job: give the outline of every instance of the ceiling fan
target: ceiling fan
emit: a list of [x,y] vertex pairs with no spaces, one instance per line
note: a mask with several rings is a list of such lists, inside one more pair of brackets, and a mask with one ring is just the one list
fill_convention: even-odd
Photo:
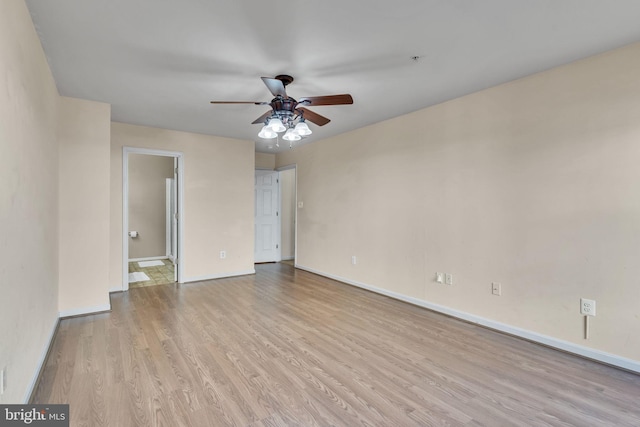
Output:
[[293,81],[293,77],[286,75],[279,75],[274,78],[266,77],[261,78],[274,97],[270,102],[243,101],[211,101],[211,104],[241,104],[270,105],[271,109],[252,122],[252,124],[265,124],[257,136],[267,139],[276,138],[279,132],[285,132],[283,139],[293,142],[312,133],[305,121],[307,120],[319,126],[323,126],[330,122],[329,119],[306,108],[310,106],[336,105],[353,104],[353,97],[349,94],[331,95],[327,96],[305,97],[297,100],[287,95],[285,87]]

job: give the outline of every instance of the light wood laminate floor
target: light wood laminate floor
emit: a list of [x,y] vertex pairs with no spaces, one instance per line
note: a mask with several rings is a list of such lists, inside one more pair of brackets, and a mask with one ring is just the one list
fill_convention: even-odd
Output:
[[112,313],[62,320],[33,402],[40,403],[70,403],[72,426],[392,426],[472,425],[477,426],[640,426],[640,376],[632,374],[469,324],[420,308],[279,264],[256,265],[257,275],[182,285],[174,284],[141,288],[112,295]]

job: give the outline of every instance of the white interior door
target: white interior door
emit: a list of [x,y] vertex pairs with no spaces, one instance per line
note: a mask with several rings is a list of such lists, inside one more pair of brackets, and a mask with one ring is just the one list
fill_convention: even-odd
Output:
[[273,262],[280,261],[280,249],[279,210],[278,179],[279,173],[271,171],[256,171],[255,176],[255,245],[254,256],[255,262]]
[[177,201],[178,193],[178,182],[179,176],[178,172],[179,162],[178,158],[174,156],[174,176],[171,182],[170,196],[171,198],[170,205],[171,213],[171,260],[174,265],[174,281],[178,282],[178,265],[177,261],[178,257],[178,205]]
[[172,228],[173,218],[172,195],[172,190],[173,186],[171,178],[166,178],[165,181],[165,246],[165,252],[169,260],[173,261],[172,242]]

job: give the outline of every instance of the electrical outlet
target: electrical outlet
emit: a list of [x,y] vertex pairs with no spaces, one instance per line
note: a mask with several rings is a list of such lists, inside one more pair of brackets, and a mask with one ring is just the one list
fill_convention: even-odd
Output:
[[7,375],[7,368],[5,365],[0,372],[0,395],[4,393],[7,387],[6,383]]
[[436,274],[436,282],[439,283],[444,283],[444,273],[438,272]]
[[445,276],[445,283],[448,285],[452,285],[453,283],[453,278],[452,274],[448,273],[446,273]]
[[596,316],[596,304],[595,300],[592,300],[581,298],[580,302],[581,306],[580,310],[581,314],[588,316]]
[[224,251],[220,251],[220,259],[225,259],[226,257],[226,251],[222,250]]
[[501,284],[499,283],[493,282],[492,285],[492,294],[497,296],[501,296]]
[[351,257],[351,261],[352,265],[356,265],[357,263],[357,258],[355,255]]

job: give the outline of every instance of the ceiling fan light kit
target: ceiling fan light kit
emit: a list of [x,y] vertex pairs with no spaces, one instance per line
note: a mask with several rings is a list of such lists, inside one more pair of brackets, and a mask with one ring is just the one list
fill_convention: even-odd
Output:
[[267,126],[269,128],[274,132],[278,133],[286,131],[287,129],[284,125],[282,120],[277,117],[273,117],[269,119]]
[[311,130],[303,119],[301,119],[295,126],[295,130],[299,135],[303,136],[307,136],[313,133],[312,132]]
[[297,141],[301,139],[301,137],[295,129],[291,128],[289,128],[286,132],[283,137],[284,140],[289,141]]
[[258,134],[259,137],[265,139],[272,139],[277,137],[277,133],[270,128],[269,126],[265,125]]
[[294,81],[293,77],[286,75],[279,75],[274,78],[262,77],[263,81],[274,97],[270,102],[238,101],[211,101],[212,104],[241,104],[270,105],[272,109],[256,119],[252,124],[264,124],[257,136],[264,139],[272,139],[277,137],[278,133],[285,132],[283,139],[290,142],[297,141],[313,133],[307,124],[307,120],[319,126],[328,124],[331,120],[303,107],[312,106],[353,104],[353,100],[350,94],[333,95],[301,98],[299,102],[286,94],[285,86]]

